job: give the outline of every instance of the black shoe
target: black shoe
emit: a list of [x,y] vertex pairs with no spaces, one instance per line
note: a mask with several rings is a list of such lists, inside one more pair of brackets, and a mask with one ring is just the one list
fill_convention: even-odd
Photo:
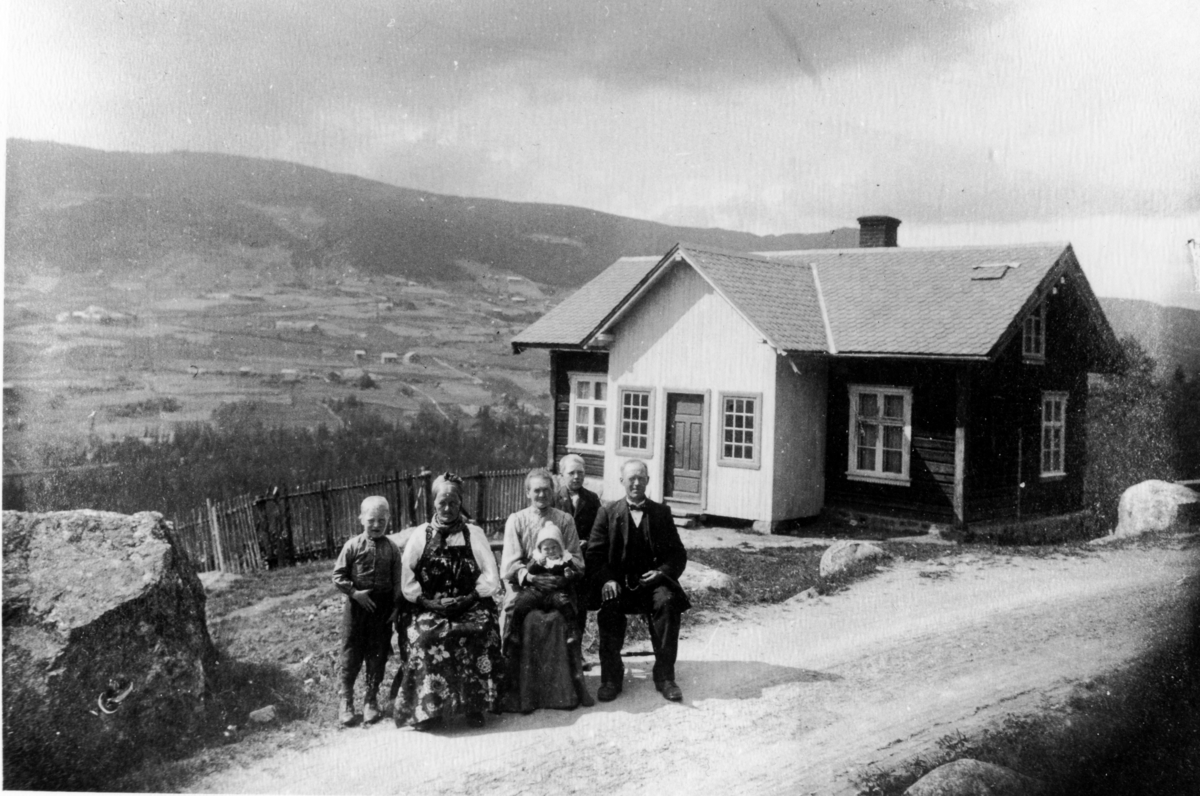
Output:
[[622,691],[622,682],[604,682],[599,687],[597,693],[597,699],[604,702],[613,701]]
[[435,729],[441,726],[443,722],[442,717],[439,716],[417,722],[412,725],[413,729],[420,732],[427,732]]
[[655,681],[656,688],[667,700],[678,702],[682,700],[682,692],[678,685],[672,680]]

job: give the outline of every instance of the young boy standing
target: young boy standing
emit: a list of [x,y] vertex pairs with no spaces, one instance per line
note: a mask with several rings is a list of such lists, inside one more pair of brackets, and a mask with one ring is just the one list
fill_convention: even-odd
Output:
[[341,690],[339,721],[344,727],[352,724],[356,717],[354,706],[354,686],[360,669],[366,664],[363,722],[369,724],[380,718],[377,694],[391,650],[391,634],[397,607],[401,601],[400,551],[386,536],[390,520],[390,506],[383,496],[370,496],[361,503],[360,517],[363,533],[350,538],[343,547],[333,569],[333,584],[347,596],[343,611],[341,629]]

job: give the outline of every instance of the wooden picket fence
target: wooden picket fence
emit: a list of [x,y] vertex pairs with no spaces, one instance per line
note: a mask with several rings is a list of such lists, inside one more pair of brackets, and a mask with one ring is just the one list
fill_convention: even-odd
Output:
[[[243,496],[222,502],[207,501],[207,505],[174,518],[175,536],[199,571],[244,572],[293,564],[298,561],[334,558],[348,538],[362,531],[357,518],[363,497],[382,494],[392,506],[393,531],[427,521],[432,512],[432,473],[404,474],[397,471],[383,475],[320,482],[295,488],[279,487],[262,496]],[[470,521],[483,527],[493,539],[499,535],[509,514],[527,505],[524,487],[525,470],[490,471],[464,476],[463,511]]]

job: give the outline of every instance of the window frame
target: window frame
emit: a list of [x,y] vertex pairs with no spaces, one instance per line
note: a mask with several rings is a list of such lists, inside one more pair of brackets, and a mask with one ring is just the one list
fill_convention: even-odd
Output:
[[[614,444],[618,455],[648,459],[653,457],[657,432],[655,424],[656,412],[656,393],[654,388],[632,385],[619,385],[617,389],[615,436]],[[646,448],[628,447],[624,445],[625,435],[625,397],[630,394],[641,394],[646,396]]]
[[[1039,474],[1042,479],[1051,480],[1065,477],[1067,473],[1065,466],[1066,459],[1067,408],[1069,400],[1069,391],[1042,391],[1039,407]],[[1049,402],[1061,402],[1060,419],[1046,419],[1046,407]],[[1047,453],[1051,456],[1050,465],[1055,464],[1054,457],[1056,452],[1060,469],[1046,469]],[[1058,430],[1057,447],[1053,443],[1053,431]],[[1050,438],[1051,444],[1047,450],[1047,431],[1051,432]]]
[[[593,452],[605,452],[608,444],[608,421],[611,410],[609,403],[610,387],[606,373],[580,372],[569,372],[568,376],[569,388],[569,407],[566,448],[570,451]],[[603,428],[604,441],[598,444],[593,442],[583,443],[576,441],[577,409],[584,407],[591,409],[600,408],[604,409],[604,426],[596,426],[594,410],[590,412],[590,422],[588,427],[591,431],[589,436],[594,439],[596,427]],[[578,386],[579,382],[604,383],[604,399],[578,399]]]
[[1034,364],[1044,364],[1046,357],[1046,309],[1047,301],[1043,299],[1038,302],[1038,306],[1025,317],[1022,326],[1022,358],[1024,362]]
[[[715,443],[717,450],[717,466],[751,469],[760,469],[765,435],[762,423],[763,393],[759,392],[731,391],[732,392],[718,392],[718,400],[716,406],[718,414],[716,426],[717,436]],[[750,430],[756,435],[754,441],[749,444],[753,452],[752,458],[735,458],[726,456],[725,452],[726,412],[725,407],[726,401],[738,399],[754,401],[753,415],[754,428]],[[748,444],[735,442],[730,444]]]
[[[849,420],[848,455],[846,475],[848,480],[906,486],[911,485],[912,420],[913,388],[888,385],[850,384],[848,388]],[[899,426],[902,430],[901,473],[886,473],[882,471],[884,433],[878,433],[875,449],[878,469],[866,471],[857,467],[858,447],[857,443],[859,419],[858,408],[860,396],[865,393],[879,396],[881,414],[884,395],[900,396],[903,400],[903,422],[899,424],[894,422],[884,423],[880,413],[878,425]]]

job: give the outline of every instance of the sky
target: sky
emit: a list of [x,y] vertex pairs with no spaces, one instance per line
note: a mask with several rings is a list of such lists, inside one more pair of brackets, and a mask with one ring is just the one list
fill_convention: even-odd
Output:
[[887,213],[901,219],[901,246],[1058,241],[1072,241],[1096,293],[1199,307],[1186,240],[1200,237],[1200,8],[1194,0],[894,0],[870,2],[827,0],[595,0],[428,0],[401,2],[246,0],[14,0],[7,4],[7,135],[114,150],[216,152],[282,159],[439,193],[575,205],[665,223],[777,234],[854,226],[859,215]]

